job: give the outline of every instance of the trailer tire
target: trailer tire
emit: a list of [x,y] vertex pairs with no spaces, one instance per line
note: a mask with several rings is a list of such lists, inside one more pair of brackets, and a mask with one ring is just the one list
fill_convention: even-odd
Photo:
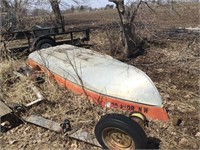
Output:
[[50,47],[55,46],[55,41],[45,38],[40,40],[36,43],[35,49],[36,47],[36,50],[40,50],[41,49]]
[[144,149],[146,145],[147,141],[147,138],[145,133],[141,126],[136,122],[128,117],[120,114],[108,114],[101,118],[100,120],[95,127],[95,135],[99,143],[103,148],[104,149],[117,149],[121,150],[124,149],[128,150],[137,149]]

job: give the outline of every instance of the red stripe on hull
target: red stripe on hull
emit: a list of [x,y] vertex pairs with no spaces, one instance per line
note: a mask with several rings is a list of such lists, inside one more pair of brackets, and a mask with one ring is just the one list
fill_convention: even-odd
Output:
[[133,111],[138,111],[145,115],[148,119],[149,118],[162,121],[169,121],[169,118],[167,113],[165,109],[161,107],[152,106],[143,104],[140,104],[124,100],[123,100],[119,98],[114,98],[107,95],[102,95],[93,91],[86,89],[83,88],[83,87],[73,83],[67,80],[60,76],[49,71],[48,69],[41,65],[30,59],[28,59],[28,64],[33,68],[37,66],[43,71],[49,75],[47,76],[50,76],[54,78],[59,85],[64,86],[74,92],[74,93],[86,95],[87,97],[92,99],[95,102],[99,104],[104,107],[114,108]]

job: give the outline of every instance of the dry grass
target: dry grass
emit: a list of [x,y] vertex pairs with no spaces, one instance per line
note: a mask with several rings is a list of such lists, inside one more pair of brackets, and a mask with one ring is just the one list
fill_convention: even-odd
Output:
[[[154,11],[150,9],[145,5],[143,5],[140,9],[137,17],[136,20],[140,25],[143,24],[152,26],[157,27],[157,26],[162,27],[194,27],[198,26],[199,22],[199,3],[176,3],[178,4],[168,5],[149,5]],[[110,10],[102,10],[87,12],[81,12],[64,14],[63,13],[66,27],[66,29],[71,28],[79,28],[90,27],[92,28],[105,26],[106,24],[110,24],[114,22],[119,22],[119,17],[116,9]],[[28,17],[24,20],[26,23],[26,28],[30,28],[34,25],[40,25],[53,26],[53,16],[47,15],[45,14],[44,16]]]
[[21,103],[21,102],[25,103],[32,100],[34,97],[33,98],[33,93],[30,92],[30,83],[33,81],[22,78],[21,80],[16,76],[14,76],[14,71],[15,71],[20,68],[17,67],[23,65],[22,61],[18,62],[10,60],[10,61],[8,60],[1,63],[1,69],[0,76],[1,80],[0,81],[1,87],[1,91],[0,98],[5,101],[9,103],[10,102]]
[[[166,34],[160,29],[148,32],[149,29],[145,30],[142,26],[143,31],[142,35],[147,37],[149,44],[144,54],[134,59],[124,60],[124,62],[135,66],[147,73],[154,82],[162,96],[170,115],[170,122],[166,124],[159,122],[151,121],[148,128],[145,129],[149,138],[148,148],[173,149],[199,149],[200,138],[199,123],[199,86],[198,82],[199,74],[199,51],[198,36],[193,34],[185,34],[181,36],[179,34],[172,38]],[[30,109],[27,115],[34,114],[40,115],[61,123],[65,118],[71,121],[73,128],[82,128],[92,133],[95,124],[103,114],[112,112],[115,110],[105,110],[89,101],[82,96],[75,95],[64,88],[60,87],[52,80],[45,76],[45,83],[41,85],[36,84],[33,79],[27,78],[19,79],[12,73],[25,64],[23,60],[7,61],[2,62],[0,74],[0,82],[1,88],[0,99],[10,103],[15,102],[24,104],[35,99],[35,95],[31,91],[29,87],[33,84],[38,87],[44,96],[48,101]],[[24,124],[0,136],[2,149],[96,149],[87,144],[74,140],[66,139],[61,135],[55,133],[29,124]],[[179,5],[175,5],[176,9],[182,15],[178,18],[174,11],[169,11],[168,7],[153,6],[159,13],[155,14],[148,11],[141,13],[141,17],[146,18],[145,24],[154,25],[165,28],[174,27],[194,27],[198,25],[198,13],[197,9],[199,5],[193,4],[185,6]],[[97,26],[101,24],[105,24],[118,18],[115,10],[108,11],[101,11],[89,13],[86,12],[75,14],[66,15],[66,22],[68,22],[68,27],[85,27]],[[112,47],[110,43],[108,34],[103,30],[94,30],[92,32],[90,44],[93,44],[92,49],[109,54]],[[108,29],[114,41],[116,50],[120,50],[120,44],[116,45],[118,31]],[[181,120],[180,125],[173,125],[173,117]],[[145,14],[151,14],[149,17]],[[139,22],[142,20],[138,18]]]
[[[34,82],[33,78],[24,77],[20,78],[13,73],[18,70],[25,63],[22,61],[7,61],[2,63],[2,68],[0,74],[1,79],[0,81],[2,86],[1,90],[0,99],[9,105],[12,105],[13,103],[26,104],[36,99],[35,95],[31,89],[31,86],[34,85],[38,87],[42,94],[47,100],[39,105],[35,106],[28,110],[25,116],[34,115],[38,115],[48,119],[53,120],[60,123],[66,119],[69,119],[74,130],[81,129],[85,130],[89,132],[94,136],[93,131],[95,125],[100,118],[103,114],[110,113],[114,112],[114,110],[103,109],[87,99],[83,96],[73,94],[73,93],[66,89],[57,85],[55,81],[44,75],[45,83],[40,85]],[[69,139],[65,139],[64,135],[60,135],[33,125],[20,125],[20,126],[0,136],[1,145],[3,149],[17,148],[32,149],[36,147],[40,150],[40,148],[47,149],[54,147],[54,149],[74,149],[74,147],[84,147],[87,149],[91,149],[91,146],[80,142],[78,144],[76,140]]]
[[[199,87],[198,83],[199,73],[198,45],[197,41],[180,42],[176,41],[176,42],[171,41],[165,43],[165,47],[151,46],[147,51],[145,55],[137,58],[128,62],[141,69],[147,73],[154,82],[162,96],[163,100],[166,101],[166,106],[168,110],[170,117],[170,122],[168,125],[160,123],[150,122],[150,128],[147,128],[148,136],[156,138],[161,140],[160,147],[162,149],[198,149],[200,137],[197,136],[199,132]],[[172,124],[176,118],[181,119],[181,124],[177,125]],[[192,44],[188,43],[192,42]]]
[[[189,40],[188,43],[168,42],[165,44],[165,48],[161,48],[157,45],[150,47],[145,55],[132,60],[127,60],[127,63],[132,64],[143,70],[151,77],[158,88],[163,98],[166,102],[170,117],[170,122],[166,124],[159,122],[151,121],[148,127],[145,129],[149,138],[148,148],[173,149],[181,149],[185,148],[189,149],[198,149],[200,137],[198,135],[199,131],[198,124],[199,121],[198,116],[199,105],[198,104],[198,83],[196,82],[198,78],[198,46],[197,41],[194,41],[188,48]],[[49,119],[59,122],[61,122],[65,119],[69,119],[74,129],[81,128],[92,133],[95,124],[103,114],[113,112],[113,110],[105,110],[89,101],[83,97],[74,94],[64,88],[60,87],[52,80],[48,77],[44,76],[46,82],[41,85],[36,84],[33,79],[27,78],[18,79],[12,72],[15,71],[20,67],[24,65],[24,61],[18,60],[20,61],[8,61],[4,62],[0,73],[2,89],[1,90],[1,98],[7,102],[19,102],[24,104],[33,100],[35,96],[30,93],[29,85],[33,84],[37,86],[48,101],[30,109],[27,115],[33,114],[42,116]],[[0,136],[2,148],[5,149],[56,149],[96,149],[88,144],[69,139],[66,139],[61,135],[55,133],[29,124],[22,125]],[[107,45],[103,41],[105,34],[98,33],[98,42],[102,37],[102,42],[96,43],[97,47],[103,51],[100,52],[106,52],[107,48],[102,45]],[[175,115],[183,122],[177,126],[173,124],[173,119]]]

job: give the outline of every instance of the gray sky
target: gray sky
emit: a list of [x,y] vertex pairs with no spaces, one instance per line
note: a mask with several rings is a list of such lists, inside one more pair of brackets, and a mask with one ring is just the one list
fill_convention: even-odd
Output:
[[108,0],[91,0],[88,2],[88,6],[89,5],[94,8],[97,8],[104,7],[108,4],[112,4],[114,3],[109,3]]
[[[69,8],[73,5],[74,6],[86,5],[93,8],[99,8],[104,7],[108,4],[116,5],[113,3],[107,1],[109,0],[75,0],[79,3],[78,4],[74,2],[72,1],[74,0],[61,0],[61,4],[60,5],[61,9],[65,9]],[[35,8],[39,8],[50,9],[50,5],[48,1],[49,0],[39,0],[39,1],[38,5],[34,5],[34,1],[35,1],[37,0],[33,0],[33,5],[30,6],[30,9],[33,9],[33,7]],[[129,0],[125,0],[125,2],[127,1]]]
[[[115,4],[113,3],[108,2],[108,0],[77,0],[79,3],[79,5],[87,5],[93,8],[97,8],[104,7],[108,4]],[[63,0],[61,1],[69,5],[75,5],[73,6],[78,5],[71,0]]]
[[[114,3],[110,2],[107,1],[109,0],[89,0],[85,1],[87,0],[82,0],[83,4],[87,4],[87,5],[92,7],[95,8],[105,7],[108,3],[109,4],[116,5]],[[125,0],[125,3],[128,1],[130,0]],[[64,1],[68,1],[70,0],[66,0]]]

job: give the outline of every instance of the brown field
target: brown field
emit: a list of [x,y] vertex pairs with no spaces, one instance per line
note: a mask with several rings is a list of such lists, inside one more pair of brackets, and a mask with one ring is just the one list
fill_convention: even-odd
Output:
[[[199,4],[180,4],[176,4],[172,7],[166,6],[152,6],[155,12],[153,12],[144,6],[140,11],[136,23],[137,31],[140,36],[146,39],[144,52],[138,57],[130,59],[125,59],[121,57],[121,46],[119,40],[119,34],[118,27],[112,28],[113,24],[117,25],[119,20],[116,10],[106,10],[68,14],[65,15],[66,29],[71,28],[82,28],[89,27],[93,28],[91,33],[90,48],[103,53],[110,54],[110,50],[114,48],[115,52],[114,57],[124,62],[135,66],[142,70],[152,79],[159,91],[164,101],[170,117],[170,123],[165,123],[154,121],[150,121],[149,126],[145,128],[148,138],[147,148],[152,149],[199,149],[200,138],[199,121],[200,117],[199,112],[199,62],[199,32],[179,29],[199,26]],[[0,79],[1,89],[0,98],[10,104],[14,102],[26,104],[34,99],[34,95],[30,91],[29,87],[30,83],[35,84],[49,101],[34,107],[27,114],[36,114],[55,121],[61,122],[66,118],[70,120],[73,128],[77,129],[81,128],[92,133],[95,124],[103,114],[113,112],[120,112],[115,110],[105,110],[82,97],[74,94],[69,91],[58,86],[48,77],[44,76],[46,82],[41,85],[37,85],[32,79],[28,78],[18,79],[13,75],[13,71],[18,69],[22,66],[25,66],[25,58],[17,60],[6,60],[1,62]],[[90,145],[76,140],[67,138],[60,134],[29,124],[23,124],[13,129],[0,135],[0,141],[1,149],[94,149],[98,149]],[[43,24],[48,24],[48,18]],[[34,23],[39,24],[39,21]],[[34,24],[29,22],[29,25]]]

